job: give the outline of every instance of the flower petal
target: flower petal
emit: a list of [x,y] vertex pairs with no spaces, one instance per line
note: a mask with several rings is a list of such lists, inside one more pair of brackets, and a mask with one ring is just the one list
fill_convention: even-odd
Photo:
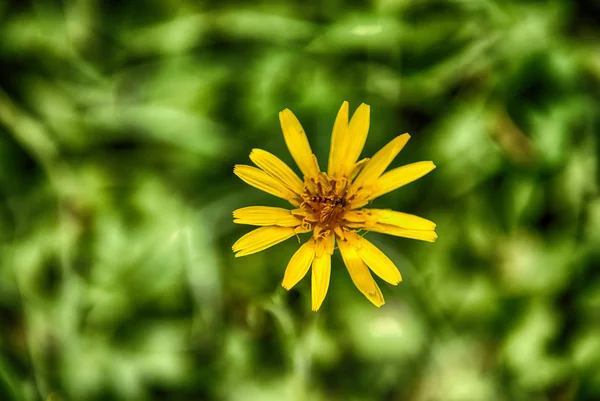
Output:
[[354,246],[361,259],[368,265],[371,270],[381,278],[391,284],[396,285],[403,280],[402,279],[400,272],[391,260],[380,250],[370,242],[361,236],[354,233],[351,235],[346,235],[347,239],[350,241],[350,245]]
[[316,253],[312,265],[312,277],[311,281],[312,291],[312,307],[313,311],[317,311],[320,307],[326,295],[329,285],[331,266],[331,255],[333,254],[335,245],[335,237],[333,233],[327,230],[318,233],[315,229],[315,234],[320,236],[318,237],[313,237],[315,244],[314,252]]
[[344,166],[342,165],[346,152],[346,148],[348,133],[348,111],[349,105],[347,101],[344,101],[338,112],[334,125],[332,134],[331,141],[328,165],[328,175],[331,177],[339,175]]
[[280,159],[271,153],[261,149],[253,149],[250,154],[250,158],[255,164],[274,178],[278,179],[280,181],[288,188],[301,197],[303,189],[303,183],[288,165]]
[[358,289],[365,295],[368,300],[378,307],[382,306],[385,302],[381,291],[369,271],[366,265],[360,257],[355,249],[346,241],[338,241],[338,246],[344,262],[350,275],[352,280]]
[[287,200],[295,206],[299,206],[300,203],[296,195],[290,190],[280,181],[272,177],[264,171],[254,167],[245,165],[234,165],[234,173],[246,183],[268,193]]
[[430,242],[435,242],[438,237],[434,230],[421,230],[407,229],[395,226],[384,224],[376,224],[369,229],[369,231],[379,232],[384,234],[401,237],[420,240]]
[[263,250],[279,243],[295,235],[296,233],[294,228],[286,227],[269,226],[267,227],[260,227],[246,234],[236,241],[232,247],[233,251],[236,252],[235,257],[239,257],[248,255],[259,252]]
[[280,121],[286,144],[293,158],[304,175],[308,177],[315,177],[320,172],[318,165],[310,147],[306,134],[297,118],[288,108],[279,113]]
[[251,206],[238,209],[233,212],[234,223],[239,224],[243,224],[259,226],[269,226],[292,227],[296,227],[302,224],[302,218],[294,216],[290,210],[276,207],[258,206]]
[[315,257],[312,264],[312,276],[311,280],[312,294],[312,310],[317,311],[321,306],[324,300],[328,290],[330,280],[331,268],[331,255],[326,253]]
[[365,206],[369,203],[369,201],[365,199],[361,199],[360,198],[350,201],[349,206],[351,210],[359,209]]
[[362,228],[366,224],[368,215],[367,215],[366,211],[370,209],[362,209],[360,210],[355,210],[347,211],[344,215],[344,219],[348,222],[354,223],[358,223],[362,224]]
[[344,160],[344,174],[351,175],[358,159],[363,149],[368,134],[370,122],[370,106],[363,103],[355,111],[350,121],[348,129],[348,137],[346,141],[346,146]]
[[348,176],[349,181],[353,181],[364,166],[368,163],[370,159],[369,158],[365,158],[357,162],[350,168],[350,172]]
[[389,209],[360,209],[362,210],[349,212],[345,218],[350,221],[355,222],[364,222],[365,224],[364,228],[370,230],[372,225],[377,223],[394,226],[405,229],[418,230],[426,230],[431,231],[435,229],[436,225],[434,222],[418,216],[391,210]]
[[405,145],[411,136],[405,133],[397,137],[391,141],[376,153],[362,170],[357,177],[353,184],[353,189],[358,190],[364,184],[369,184],[377,180]]
[[334,251],[335,245],[335,235],[329,230],[322,227],[317,227],[314,232],[313,238],[317,241],[315,249],[316,256],[320,256],[324,254],[332,255]]
[[433,162],[429,161],[421,161],[396,168],[382,175],[376,182],[372,193],[370,194],[369,199],[373,199],[386,193],[390,192],[403,186],[420,178],[436,168]]
[[284,275],[282,286],[287,290],[289,290],[297,284],[307,273],[315,256],[315,241],[311,239],[300,247],[292,257],[289,262]]

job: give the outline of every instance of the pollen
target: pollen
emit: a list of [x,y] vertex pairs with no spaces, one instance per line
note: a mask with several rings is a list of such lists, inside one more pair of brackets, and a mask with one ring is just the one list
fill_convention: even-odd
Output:
[[342,227],[345,213],[348,209],[349,203],[347,181],[328,177],[326,173],[320,173],[318,177],[310,177],[306,178],[303,190],[303,200],[301,207],[306,213],[306,221],[317,226],[324,231],[335,231],[336,228]]

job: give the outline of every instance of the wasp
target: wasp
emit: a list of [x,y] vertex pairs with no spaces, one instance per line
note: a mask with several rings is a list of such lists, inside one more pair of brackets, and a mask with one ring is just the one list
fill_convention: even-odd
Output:
[[320,221],[325,222],[329,221],[336,211],[338,206],[345,207],[347,203],[346,199],[337,195],[331,196],[311,196],[308,200],[309,202],[324,205],[320,212]]

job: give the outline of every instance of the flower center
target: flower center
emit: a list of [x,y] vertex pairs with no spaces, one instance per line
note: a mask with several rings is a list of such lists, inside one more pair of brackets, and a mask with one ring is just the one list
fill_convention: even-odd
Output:
[[300,207],[307,212],[308,220],[320,226],[325,229],[333,230],[342,225],[343,217],[348,205],[347,194],[347,182],[346,178],[330,178],[325,173],[321,173],[317,178],[306,178],[303,197],[304,201]]

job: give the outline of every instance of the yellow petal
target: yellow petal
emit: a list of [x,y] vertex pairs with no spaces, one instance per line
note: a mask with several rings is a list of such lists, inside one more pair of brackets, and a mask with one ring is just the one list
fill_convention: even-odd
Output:
[[355,179],[358,174],[362,169],[370,160],[369,158],[365,158],[357,162],[352,166],[351,171],[348,177],[349,180],[352,181]]
[[349,206],[351,210],[359,209],[363,207],[369,203],[369,201],[364,199],[360,199],[361,198],[351,201]]
[[292,227],[296,227],[302,224],[302,218],[299,218],[293,215],[291,211],[283,208],[260,206],[251,206],[238,209],[233,212],[234,223],[239,224],[245,224],[259,226],[271,226]]
[[381,232],[386,234],[430,241],[434,241],[437,237],[434,231],[436,224],[431,221],[418,216],[399,212],[387,209],[360,209],[346,212],[344,216],[344,225],[349,228]]
[[303,183],[288,165],[274,155],[262,149],[253,149],[250,155],[250,159],[259,167],[271,176],[279,180],[288,188],[301,197],[303,190]]
[[236,252],[235,257],[239,257],[248,255],[259,252],[263,250],[279,243],[295,235],[296,234],[294,228],[284,227],[269,226],[267,227],[260,227],[242,236],[232,247],[233,251]]
[[364,223],[365,221],[365,216],[364,209],[360,210],[355,210],[347,211],[344,215],[344,220],[347,220],[348,222],[357,223]]
[[354,248],[346,241],[338,241],[338,246],[344,262],[350,275],[352,280],[356,286],[366,297],[366,298],[376,306],[379,307],[385,303],[383,296],[378,286],[374,280],[367,267]]
[[335,235],[330,231],[326,229],[321,228],[317,228],[314,233],[314,237],[316,241],[315,252],[316,256],[320,256],[324,254],[332,255],[334,251],[335,243]]
[[[395,226],[406,229],[415,230],[434,230],[436,226],[434,222],[418,216],[386,209],[362,209],[359,213],[363,213],[372,218],[373,223],[378,223]],[[352,212],[349,217],[352,219],[357,212]]]
[[347,235],[350,245],[354,246],[361,259],[368,265],[371,270],[381,278],[391,284],[396,285],[403,280],[402,279],[400,272],[391,260],[380,250],[370,242],[361,236],[357,235],[353,233],[353,235]]
[[430,242],[435,242],[438,237],[434,230],[420,230],[406,229],[390,225],[382,224],[376,224],[368,230],[378,232],[389,235],[414,239]]
[[433,162],[429,161],[423,161],[406,165],[392,170],[382,175],[375,184],[373,192],[370,194],[369,199],[373,199],[386,193],[390,192],[403,186],[420,178],[436,168]]
[[299,206],[300,204],[296,195],[290,190],[280,181],[272,177],[265,172],[255,167],[244,165],[234,165],[234,173],[246,183],[268,193],[287,200],[295,206]]
[[334,124],[331,141],[328,166],[328,175],[331,177],[339,175],[340,171],[343,166],[342,162],[346,153],[346,147],[348,132],[348,111],[349,105],[347,101],[344,101],[338,113]]
[[321,306],[324,300],[328,290],[330,280],[331,266],[331,255],[324,253],[323,255],[315,257],[312,264],[312,275],[311,282],[312,292],[311,290],[312,298],[312,310],[317,311]]
[[314,240],[311,239],[300,247],[292,257],[288,264],[287,268],[286,268],[283,280],[282,285],[286,290],[290,290],[293,287],[305,276],[309,269],[314,258],[315,252],[314,248],[315,244]]
[[348,129],[348,135],[344,159],[344,173],[351,175],[358,159],[362,151],[368,134],[370,122],[370,106],[363,103],[357,108],[350,121]]
[[319,172],[319,168],[311,149],[305,133],[300,123],[293,113],[288,108],[279,113],[280,121],[286,144],[293,158],[304,175],[308,177],[315,177]]
[[410,138],[410,134],[402,134],[391,141],[376,153],[362,170],[357,177],[352,187],[356,190],[364,184],[370,185],[375,182],[387,168],[393,160],[402,149]]

